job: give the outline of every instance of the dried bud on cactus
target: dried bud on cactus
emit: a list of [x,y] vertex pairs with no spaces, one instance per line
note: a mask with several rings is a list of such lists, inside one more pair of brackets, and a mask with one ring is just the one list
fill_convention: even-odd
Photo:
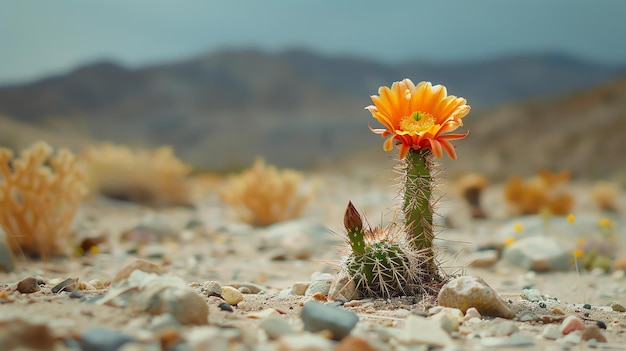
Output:
[[361,217],[359,213],[351,202],[349,201],[344,217],[344,225],[347,231],[362,231],[363,225]]

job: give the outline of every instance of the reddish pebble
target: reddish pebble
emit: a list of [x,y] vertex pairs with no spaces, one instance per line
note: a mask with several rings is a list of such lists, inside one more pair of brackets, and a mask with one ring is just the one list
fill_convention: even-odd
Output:
[[361,338],[349,335],[342,339],[340,343],[336,347],[333,351],[375,351],[376,349],[369,345],[369,343]]
[[572,315],[571,315],[567,317],[566,317],[562,323],[560,328],[561,332],[561,333],[565,335],[577,330],[585,330],[585,325],[583,321],[576,316]]

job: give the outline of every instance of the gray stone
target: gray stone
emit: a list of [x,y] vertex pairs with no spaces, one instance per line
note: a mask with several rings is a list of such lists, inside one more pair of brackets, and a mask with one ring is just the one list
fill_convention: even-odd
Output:
[[541,333],[542,337],[546,339],[549,339],[554,340],[559,339],[563,335],[560,330],[559,326],[555,324],[547,324],[543,329]]
[[208,281],[204,283],[203,284],[200,290],[202,293],[208,297],[213,296],[221,296],[222,292],[222,287],[220,283],[216,281]]
[[494,265],[498,261],[499,257],[499,252],[496,250],[479,250],[481,251],[476,251],[467,256],[467,260],[471,266],[476,267],[490,267]]
[[304,304],[301,315],[304,326],[304,330],[312,332],[318,332],[323,330],[327,330],[331,333],[334,340],[340,340],[349,334],[359,320],[358,316],[354,312],[337,307],[330,306],[314,301],[310,301]]
[[116,351],[123,345],[127,343],[132,342],[135,340],[132,336],[110,329],[99,327],[92,327],[84,330],[82,333],[78,342],[82,350],[87,351]]
[[2,231],[0,227],[0,272],[12,272],[14,269],[14,264],[13,257],[12,253],[4,239]]
[[515,317],[515,313],[505,301],[480,277],[467,276],[463,276],[451,280],[442,287],[438,295],[439,306],[458,308],[464,313],[471,307],[475,307],[482,316],[500,317],[510,319]]
[[570,268],[570,259],[571,255],[556,239],[549,237],[535,236],[520,239],[514,242],[503,250],[503,259],[513,264],[526,269],[542,272],[549,271],[564,271]]

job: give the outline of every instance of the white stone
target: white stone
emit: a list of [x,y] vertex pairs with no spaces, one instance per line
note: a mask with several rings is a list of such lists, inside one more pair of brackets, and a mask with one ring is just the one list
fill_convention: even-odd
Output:
[[558,325],[554,324],[547,324],[543,329],[541,334],[543,338],[548,339],[554,340],[558,339],[563,336]]
[[425,344],[437,347],[450,347],[454,345],[453,341],[446,331],[441,327],[438,321],[431,320],[415,315],[410,315],[405,321],[405,326],[398,334],[398,339],[401,343],[406,345],[419,344]]
[[451,280],[442,287],[438,295],[438,301],[440,306],[458,308],[463,312],[472,307],[476,308],[481,315],[511,319],[515,317],[515,313],[510,307],[482,278],[470,276],[462,276]]

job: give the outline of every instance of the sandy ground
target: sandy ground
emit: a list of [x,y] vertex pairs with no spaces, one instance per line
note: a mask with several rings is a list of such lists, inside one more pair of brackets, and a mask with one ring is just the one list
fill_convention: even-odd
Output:
[[[65,259],[51,259],[44,262],[17,257],[17,269],[10,273],[0,273],[0,287],[7,289],[27,276],[41,277],[45,280],[71,277],[86,281],[96,279],[109,283],[120,268],[137,257],[143,257],[162,265],[166,270],[193,285],[213,280],[225,285],[231,282],[249,282],[261,286],[265,294],[244,294],[244,299],[230,314],[219,310],[217,298],[208,298],[211,325],[240,327],[259,322],[245,317],[252,312],[274,307],[297,324],[302,304],[310,298],[301,296],[279,297],[278,293],[296,282],[309,281],[313,272],[335,273],[341,244],[343,211],[349,199],[376,224],[390,221],[395,192],[383,177],[355,179],[336,175],[316,175],[320,186],[318,195],[303,214],[302,219],[326,228],[329,240],[316,243],[306,259],[275,260],[277,247],[268,246],[263,230],[240,225],[215,194],[207,193],[194,208],[178,208],[156,209],[104,199],[96,199],[82,206],[77,227],[80,236],[104,235],[108,238],[97,254]],[[470,267],[466,257],[477,247],[491,242],[497,229],[513,217],[506,211],[501,186],[491,186],[486,191],[483,203],[490,218],[483,220],[471,220],[465,205],[450,186],[440,211],[451,223],[439,233],[439,244],[448,248],[440,256],[448,272],[480,276],[513,305],[518,314],[516,323],[522,332],[537,341],[534,348],[560,347],[557,342],[541,339],[539,335],[546,324],[561,322],[566,315],[575,314],[591,324],[601,320],[608,326],[605,335],[611,344],[626,343],[626,313],[609,311],[605,306],[613,300],[626,305],[626,278],[621,271],[608,273],[575,271],[540,273],[530,272],[501,261],[488,268]],[[59,338],[77,335],[85,328],[99,326],[122,330],[131,322],[147,317],[127,309],[86,303],[78,299],[70,299],[66,293],[57,294],[41,291],[31,294],[14,294],[11,302],[0,305],[0,316],[7,318],[12,316],[45,321]],[[348,303],[348,307],[358,313],[361,327],[381,327],[402,328],[408,311],[426,311],[433,306],[432,300],[424,301],[416,297],[390,299],[367,299]],[[150,245],[137,247],[122,238],[130,229],[150,218],[164,219],[163,227],[174,228],[172,233],[163,235]],[[463,348],[475,349],[480,342],[464,336],[489,327],[489,322],[466,325],[455,341]],[[547,296],[556,297],[559,301],[549,300],[545,308],[520,299],[521,289],[532,286]],[[573,213],[582,212],[602,216],[584,196],[589,184],[576,184],[575,189],[578,201]],[[86,297],[95,296],[106,290],[82,291]],[[526,315],[531,316],[530,322],[519,319]],[[592,309],[582,308],[585,303],[593,305]],[[576,349],[587,349],[583,342]],[[200,223],[190,227],[190,220]]]

